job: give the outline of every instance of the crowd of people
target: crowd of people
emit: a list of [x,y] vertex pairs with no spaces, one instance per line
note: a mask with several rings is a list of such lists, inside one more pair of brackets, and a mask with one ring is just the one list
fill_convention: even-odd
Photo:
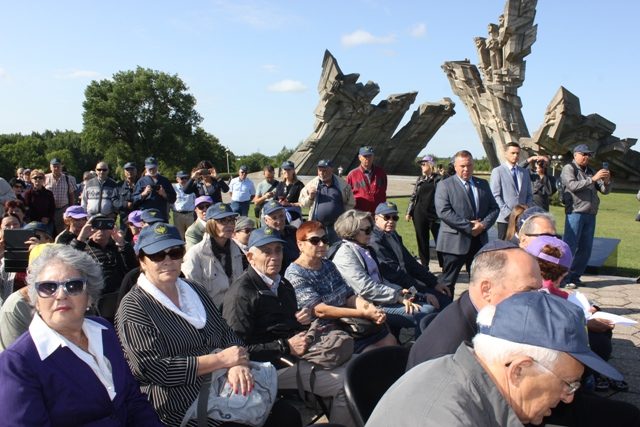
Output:
[[[474,157],[464,149],[453,156],[450,174],[440,173],[429,155],[419,160],[421,170],[404,217],[414,223],[419,257],[412,256],[396,229],[401,215],[396,204],[386,198],[387,176],[370,146],[358,150],[359,165],[343,179],[328,159],[317,162],[317,176],[305,184],[298,179],[292,161],[284,161],[278,178],[272,165],[263,167],[264,181],[254,185],[244,165],[229,183],[219,178],[213,163],[203,160],[189,172],[177,171],[174,183],[158,172],[158,160],[148,156],[141,175],[133,161],[123,165],[124,179],[119,183],[110,177],[110,166],[102,160],[78,185],[59,159],[50,159],[51,173],[20,168],[15,179],[0,181],[2,212],[0,243],[0,417],[11,425],[78,425],[240,425],[301,426],[298,410],[269,389],[295,390],[307,401],[322,401],[331,424],[355,427],[343,386],[349,360],[375,348],[401,345],[412,346],[406,374],[382,399],[367,425],[517,425],[547,421],[567,425],[601,425],[601,412],[614,412],[612,425],[637,425],[639,409],[578,390],[583,379],[593,379],[599,390],[629,388],[619,373],[605,362],[610,356],[613,324],[599,319],[589,319],[567,299],[586,267],[598,206],[598,194],[611,191],[608,170],[593,171],[587,164],[591,153],[583,144],[574,149],[574,162],[565,166],[561,175],[567,199],[564,241],[557,236],[554,218],[547,212],[554,189],[545,156],[534,156],[519,164],[520,146],[507,144],[504,164],[493,170],[490,182],[474,176]],[[19,272],[9,267],[14,251],[7,237],[16,229],[31,230],[23,250],[28,253],[28,269]],[[328,356],[309,331],[338,338],[340,357]],[[465,265],[470,271],[470,289],[455,299],[457,278]],[[433,234],[441,276],[430,271],[429,232]],[[219,397],[235,401],[229,414],[220,409]],[[497,223],[499,240],[490,241],[487,231]],[[249,418],[258,407],[264,416]],[[256,220],[248,217],[253,202]],[[227,393],[217,388],[220,376]],[[228,191],[230,203],[221,199]]]

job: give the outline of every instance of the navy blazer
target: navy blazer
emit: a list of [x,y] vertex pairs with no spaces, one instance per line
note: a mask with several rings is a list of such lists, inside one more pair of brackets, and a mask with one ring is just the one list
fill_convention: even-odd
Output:
[[471,178],[478,194],[478,208],[479,218],[477,218],[465,189],[458,177],[454,175],[441,181],[436,188],[435,201],[437,215],[442,220],[436,246],[436,251],[458,255],[468,254],[471,244],[472,236],[471,232],[472,228],[471,220],[480,219],[485,229],[479,236],[482,246],[488,242],[487,230],[494,225],[499,213],[499,208],[493,196],[487,181],[474,176]]
[[0,424],[9,426],[163,426],[149,401],[141,391],[126,362],[114,329],[103,319],[91,318],[109,328],[102,331],[104,355],[111,364],[116,395],[112,402],[106,389],[88,365],[81,360],[67,347],[58,347],[46,360],[41,360],[30,333],[26,332],[11,346],[0,355]]

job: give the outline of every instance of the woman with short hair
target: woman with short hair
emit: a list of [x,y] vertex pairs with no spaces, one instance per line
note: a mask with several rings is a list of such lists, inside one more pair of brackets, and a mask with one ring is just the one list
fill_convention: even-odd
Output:
[[65,245],[51,245],[43,249],[41,253],[30,265],[28,276],[29,296],[34,303],[37,312],[29,326],[29,330],[0,355],[0,418],[5,425],[69,425],[162,426],[150,403],[141,392],[124,358],[120,344],[113,328],[103,319],[84,316],[86,312],[98,300],[102,287],[101,269],[90,256]]
[[378,304],[387,315],[387,322],[394,334],[398,339],[401,328],[414,328],[416,338],[420,334],[419,321],[428,314],[435,311],[434,307],[426,303],[416,303],[410,291],[385,279],[380,272],[378,263],[374,251],[370,250],[369,243],[374,225],[374,221],[371,213],[351,209],[345,212],[339,216],[334,225],[337,234],[342,240],[333,258],[334,264],[346,282],[358,295],[371,303]]

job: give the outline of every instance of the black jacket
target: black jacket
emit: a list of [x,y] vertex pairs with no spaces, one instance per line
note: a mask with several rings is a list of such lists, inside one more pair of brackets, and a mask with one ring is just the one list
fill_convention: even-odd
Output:
[[280,357],[289,355],[289,348],[287,339],[307,328],[296,321],[295,313],[298,309],[295,292],[291,284],[286,279],[281,278],[276,296],[251,266],[230,286],[225,295],[222,310],[223,317],[236,334],[245,342],[250,353],[251,360],[272,362],[276,367],[283,366],[279,362]]

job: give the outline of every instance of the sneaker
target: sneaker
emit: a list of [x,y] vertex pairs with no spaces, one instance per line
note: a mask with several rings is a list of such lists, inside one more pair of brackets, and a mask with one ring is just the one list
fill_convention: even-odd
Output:
[[628,391],[629,387],[627,383],[623,380],[619,381],[611,380],[609,382],[611,388],[617,391]]
[[610,386],[610,382],[608,378],[601,376],[596,376],[595,390],[599,392],[603,392],[608,390]]
[[576,289],[578,286],[574,283],[567,283],[562,287],[565,289],[571,289],[569,290]]

